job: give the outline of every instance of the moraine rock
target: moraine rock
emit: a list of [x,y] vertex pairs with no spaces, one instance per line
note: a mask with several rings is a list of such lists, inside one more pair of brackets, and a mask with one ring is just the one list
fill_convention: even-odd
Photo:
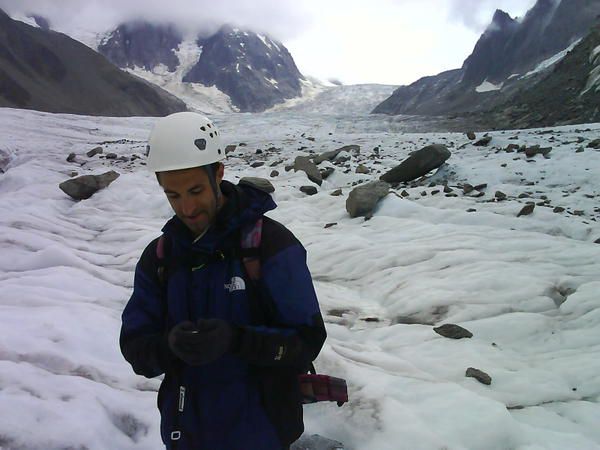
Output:
[[388,194],[390,186],[387,182],[381,181],[374,181],[357,187],[350,192],[346,202],[346,209],[351,217],[368,216],[372,213],[378,202]]
[[475,140],[476,138],[476,134],[472,131],[470,131],[466,133],[467,138],[470,140]]
[[327,167],[322,170],[320,170],[321,175],[323,180],[327,179],[335,170],[335,168],[333,167]]
[[492,136],[486,136],[484,137],[473,144],[475,146],[487,146],[492,140]]
[[311,161],[309,157],[299,156],[295,159],[293,168],[295,172],[300,171],[304,171],[310,180],[314,182],[320,186],[323,179],[321,173],[317,167],[314,162]]
[[275,177],[279,176],[279,172],[277,170],[273,170],[270,174],[270,177]]
[[600,149],[600,139],[596,139],[588,143],[587,147],[590,148],[596,149]]
[[335,190],[329,195],[334,196],[341,196],[342,194],[342,189],[337,189]]
[[60,189],[75,200],[81,200],[90,198],[93,194],[109,185],[121,175],[114,171],[110,171],[100,175],[85,175],[62,182],[59,186]]
[[227,154],[231,153],[235,151],[237,147],[237,145],[233,144],[229,145],[228,144],[225,148],[225,154]]
[[506,200],[507,196],[506,194],[500,191],[496,191],[495,193],[495,197],[497,201],[501,201]]
[[344,152],[356,155],[360,155],[360,145],[347,145],[337,149],[325,152],[313,158],[314,164],[319,164],[324,161],[328,160],[329,161],[333,161],[340,153]]
[[66,161],[69,162],[75,162],[76,156],[76,154],[75,153],[71,153],[67,156]]
[[344,450],[343,444],[337,441],[331,440],[315,434],[310,436],[303,435],[295,442],[291,445],[290,450]]
[[265,163],[262,161],[256,161],[251,164],[250,167],[255,168],[257,168],[263,166]]
[[355,173],[362,174],[367,174],[369,173],[369,169],[364,165],[363,164],[359,164],[356,169],[355,172]]
[[272,183],[268,180],[264,178],[256,177],[243,177],[238,184],[243,185],[247,185],[258,189],[264,192],[268,193],[272,193],[276,190]]
[[528,203],[523,207],[517,215],[517,217],[523,216],[525,215],[529,215],[534,211],[535,205],[534,203]]
[[471,338],[473,335],[470,331],[458,325],[454,324],[445,324],[438,327],[433,328],[433,331],[442,336],[453,339]]
[[478,369],[476,369],[471,367],[467,369],[465,376],[474,378],[481,383],[487,385],[491,385],[492,379],[488,374]]
[[5,173],[7,167],[10,161],[10,157],[8,153],[0,149],[0,173]]
[[399,165],[389,171],[380,177],[380,180],[390,183],[404,182],[416,179],[439,167],[452,155],[446,146],[442,144],[434,144],[425,147],[413,153]]
[[308,195],[314,195],[318,192],[316,187],[314,186],[301,186],[299,190],[304,193]]
[[88,157],[92,157],[98,154],[102,154],[103,152],[103,148],[100,146],[97,147],[87,152],[86,154]]

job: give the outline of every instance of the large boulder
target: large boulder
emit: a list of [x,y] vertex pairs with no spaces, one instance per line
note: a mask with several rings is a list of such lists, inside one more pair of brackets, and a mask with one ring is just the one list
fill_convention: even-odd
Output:
[[374,181],[354,188],[350,193],[346,203],[346,208],[351,217],[369,216],[379,201],[386,196],[389,192],[390,185],[386,182],[382,181]]
[[320,155],[316,156],[313,160],[315,164],[319,164],[326,160],[332,161],[337,157],[340,152],[347,152],[356,155],[360,154],[360,146],[355,144],[347,145],[332,151],[325,152]]
[[304,171],[307,175],[309,179],[320,186],[323,180],[321,173],[315,163],[311,161],[309,157],[302,156],[298,156],[295,160],[293,168],[295,172],[298,171]]
[[416,179],[439,167],[452,155],[446,146],[442,144],[434,144],[425,147],[417,151],[412,154],[400,164],[380,177],[380,180],[390,183],[404,182]]
[[291,450],[344,450],[343,444],[337,441],[326,438],[316,434],[314,435],[303,435],[295,442],[290,446]]
[[109,185],[121,175],[114,171],[110,171],[100,175],[85,175],[70,179],[61,183],[59,186],[60,189],[75,200],[81,200],[89,198],[95,193]]
[[243,177],[237,184],[243,185],[247,185],[253,187],[262,191],[269,194],[274,192],[275,188],[271,182],[267,179],[258,177]]

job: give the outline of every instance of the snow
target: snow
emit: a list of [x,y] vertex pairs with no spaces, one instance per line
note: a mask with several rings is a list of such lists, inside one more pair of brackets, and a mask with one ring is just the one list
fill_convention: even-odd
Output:
[[207,87],[200,83],[183,83],[182,79],[198,61],[202,52],[202,48],[198,46],[196,36],[190,35],[183,40],[176,53],[179,60],[179,64],[174,72],[169,72],[167,67],[163,65],[156,66],[151,71],[138,67],[126,70],[135,75],[159,86],[184,101],[189,109],[207,114],[237,111],[236,107],[232,104],[230,97],[214,86]]
[[[493,131],[491,147],[473,147],[462,133],[413,133],[381,116],[328,115],[285,111],[260,114],[213,115],[227,143],[248,143],[228,156],[225,177],[233,182],[245,175],[269,177],[271,161],[282,160],[279,169],[301,154],[317,153],[359,143],[362,153],[348,161],[348,174],[338,167],[314,196],[305,196],[298,189],[309,182],[303,172],[283,171],[273,181],[278,208],[269,215],[285,224],[304,243],[329,336],[316,364],[318,371],[348,379],[351,402],[340,409],[332,404],[307,405],[305,411],[307,433],[316,433],[344,442],[347,450],[445,449],[600,449],[600,296],[600,245],[593,243],[599,238],[600,152],[588,148],[577,154],[577,138],[595,139],[600,131],[600,124],[560,127],[549,130]],[[118,352],[119,316],[131,292],[134,267],[145,245],[157,236],[172,211],[152,175],[139,165],[85,157],[85,152],[104,142],[104,151],[127,156],[142,155],[153,118],[109,118],[51,114],[2,108],[0,112],[0,146],[11,159],[0,179],[0,406],[0,448],[53,450],[64,448],[157,450],[161,447],[156,396],[159,380],[137,377]],[[372,219],[350,218],[344,207],[353,182],[373,180],[414,151],[430,143],[447,143],[452,153],[445,169],[431,179],[445,174],[458,197],[451,199],[428,184],[396,189],[379,204]],[[81,174],[101,173],[114,167],[122,176],[86,201],[74,202],[57,188],[74,170]],[[511,143],[554,147],[548,159],[495,151]],[[438,336],[431,328],[442,323],[457,323],[473,332],[473,338],[456,341]],[[538,205],[530,216],[515,217],[527,200],[516,198],[527,191],[535,203],[547,198],[552,205],[567,208],[562,214]],[[489,387],[464,376],[468,366],[484,370],[494,379]],[[461,194],[458,183],[488,184],[483,198]],[[359,162],[373,170],[369,176],[353,173]],[[249,169],[248,158],[266,160],[264,167]],[[490,201],[498,189],[510,196],[505,202]],[[282,150],[255,155],[255,149],[273,146]],[[84,165],[64,161],[72,151]],[[344,191],[340,198],[328,195],[338,187]],[[411,196],[398,197],[404,188]],[[371,150],[379,146],[379,158]]]
[[476,92],[480,93],[494,91],[501,90],[503,86],[504,83],[499,83],[501,84],[496,85],[486,80],[484,80],[480,85],[475,88]]
[[541,62],[532,70],[528,72],[519,78],[526,78],[548,69],[561,60],[574,48],[578,45],[581,40],[581,38],[574,42],[568,47],[549,58]]
[[583,95],[590,90],[595,88],[597,92],[600,88],[600,45],[595,47],[591,53],[589,61],[594,66],[591,71],[585,87],[581,94]]
[[39,26],[36,22],[34,18],[23,14],[16,13],[11,15],[11,19],[19,21],[36,28],[39,28]]
[[272,48],[271,44],[267,42],[266,36],[263,35],[259,33],[257,35],[261,41],[262,41],[264,45],[270,49],[272,49]]
[[302,93],[299,97],[287,100],[283,103],[273,107],[271,111],[291,110],[295,112],[316,113],[333,115],[356,114],[368,114],[380,103],[392,95],[397,86],[372,84],[335,86],[331,85],[327,86],[320,82],[307,79],[302,81]]

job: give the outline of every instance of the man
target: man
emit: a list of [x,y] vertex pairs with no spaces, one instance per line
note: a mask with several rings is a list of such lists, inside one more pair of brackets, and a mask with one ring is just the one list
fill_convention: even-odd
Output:
[[[294,235],[282,225],[263,215],[276,207],[270,195],[250,185],[235,185],[223,180],[225,154],[218,131],[208,119],[195,113],[182,112],[159,119],[149,137],[148,166],[156,175],[176,215],[163,227],[163,237],[155,240],[146,247],[136,267],[133,293],[123,313],[120,341],[122,353],[136,373],[151,378],[165,373],[158,395],[162,439],[168,449],[187,450],[279,450],[287,448],[303,431],[301,396],[297,376],[305,372],[322,348],[326,334],[310,274],[306,265],[306,252]],[[241,259],[255,256],[259,261],[260,279],[249,278],[248,265]],[[241,241],[262,232],[259,248],[243,247]]]

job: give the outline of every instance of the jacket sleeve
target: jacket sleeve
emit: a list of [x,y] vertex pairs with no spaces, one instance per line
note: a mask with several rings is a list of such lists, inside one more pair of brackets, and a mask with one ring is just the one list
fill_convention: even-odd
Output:
[[175,360],[167,344],[165,308],[157,274],[156,239],[144,251],[136,267],[135,271],[133,292],[122,314],[122,324],[120,336],[120,346],[123,356],[132,366],[135,373],[150,378],[155,377],[172,369]]
[[276,222],[266,223],[263,232],[263,240],[267,239],[266,254],[261,263],[261,279],[258,285],[258,294],[262,297],[259,302],[270,307],[272,319],[268,326],[252,326],[242,328],[239,340],[238,355],[252,364],[268,367],[286,366],[306,370],[319,353],[326,338],[326,332],[310,273],[306,263],[306,251],[290,231]]

